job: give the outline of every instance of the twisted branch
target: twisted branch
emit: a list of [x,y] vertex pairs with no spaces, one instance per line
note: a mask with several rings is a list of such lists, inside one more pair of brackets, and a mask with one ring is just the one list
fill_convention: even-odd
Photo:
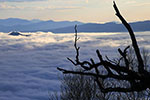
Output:
[[[74,71],[68,70],[61,68],[57,68],[57,69],[65,74],[76,74],[89,76],[93,77],[102,92],[106,93],[109,92],[127,92],[142,91],[148,89],[146,88],[150,88],[150,73],[145,70],[144,67],[143,61],[134,33],[131,27],[121,15],[118,8],[117,7],[115,2],[112,2],[115,4],[113,5],[115,12],[116,10],[116,15],[122,22],[124,26],[125,26],[129,33],[130,37],[132,41],[132,45],[134,49],[135,53],[136,56],[138,61],[137,60],[138,66],[138,71],[133,70],[135,69],[130,69],[129,67],[131,62],[129,60],[127,56],[128,54],[128,52],[127,52],[130,46],[128,46],[123,50],[122,51],[119,47],[118,51],[121,56],[121,57],[118,61],[118,63],[116,63],[111,60],[106,56],[106,60],[104,60],[99,50],[96,50],[97,56],[99,60],[99,62],[95,63],[95,62],[91,57],[90,61],[80,61],[79,56],[79,51],[80,47],[77,46],[77,42],[79,39],[77,35],[77,26],[75,26],[75,38],[74,47],[76,51],[76,56],[74,62],[72,59],[68,58],[67,59],[73,64],[76,66],[80,67],[84,70],[82,71]],[[118,85],[117,87],[112,87],[111,85],[107,87],[105,87],[102,84],[101,80],[105,80],[108,79],[114,79],[116,83],[118,80],[122,80],[126,81],[130,84],[129,87],[122,87]],[[123,60],[125,63],[125,65],[120,65],[120,61]],[[106,73],[102,73],[101,70],[103,70],[103,68],[107,71]]]

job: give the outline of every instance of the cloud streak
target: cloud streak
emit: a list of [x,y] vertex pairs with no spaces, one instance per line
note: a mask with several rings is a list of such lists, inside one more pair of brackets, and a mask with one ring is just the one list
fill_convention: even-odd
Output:
[[35,7],[32,9],[39,10],[67,10],[80,9],[84,8],[84,7],[70,6],[61,6],[63,7],[59,6],[51,6],[47,7]]
[[0,2],[30,2],[43,1],[48,1],[46,0],[0,0]]
[[149,6],[150,4],[150,3],[138,3],[133,6]]
[[24,9],[26,8],[22,6],[10,5],[3,3],[4,4],[0,4],[0,9],[8,10],[17,9]]
[[17,10],[15,9],[20,10],[69,10],[78,9],[82,9],[85,7],[71,6],[52,6],[44,7],[40,6],[42,7],[38,6],[33,6],[35,7],[28,6],[24,7],[24,6],[13,5],[9,5],[4,3],[2,4],[0,4],[0,9],[7,10]]

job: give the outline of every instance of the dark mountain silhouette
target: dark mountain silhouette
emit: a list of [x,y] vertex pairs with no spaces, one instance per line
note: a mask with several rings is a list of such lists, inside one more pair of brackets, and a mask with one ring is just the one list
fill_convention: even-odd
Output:
[[31,35],[26,35],[19,33],[21,32],[14,31],[10,33],[9,34],[9,35],[16,36],[26,36],[26,37]]
[[8,34],[10,35],[17,36],[21,35],[21,33],[14,31]]
[[[99,24],[93,23],[89,23],[81,25],[78,25],[78,32],[125,32],[127,31],[123,25],[118,23],[112,22],[108,22],[110,23]],[[135,32],[144,31],[150,31],[150,21],[148,20],[146,21],[142,21],[129,23],[132,27]],[[61,28],[52,30],[47,30],[45,31],[50,31],[54,33],[73,33],[74,31],[74,26],[70,26],[70,27]]]

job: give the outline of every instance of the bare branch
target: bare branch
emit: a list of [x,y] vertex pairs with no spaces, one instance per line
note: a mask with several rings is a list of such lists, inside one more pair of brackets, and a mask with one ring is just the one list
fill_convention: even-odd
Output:
[[[85,71],[73,71],[60,68],[57,68],[58,70],[63,72],[65,74],[76,74],[81,75],[90,76],[95,79],[95,80],[101,91],[105,93],[110,92],[127,92],[142,91],[147,89],[148,87],[150,90],[150,85],[149,87],[150,81],[150,73],[144,69],[143,59],[142,58],[140,52],[135,36],[131,27],[121,15],[115,3],[116,2],[112,2],[115,4],[113,6],[116,12],[116,14],[128,31],[132,41],[132,45],[134,49],[135,53],[136,56],[138,61],[137,60],[138,66],[138,71],[133,69],[131,69],[130,70],[129,65],[130,67],[132,62],[129,58],[128,50],[130,46],[128,46],[123,50],[122,51],[119,47],[118,51],[121,56],[116,62],[115,62],[111,60],[106,56],[106,60],[105,60],[99,50],[96,50],[97,56],[99,60],[100,61],[96,62],[91,57],[90,61],[80,61],[79,56],[79,51],[80,47],[77,46],[77,42],[79,39],[77,35],[77,24],[75,27],[75,38],[74,47],[76,52],[75,59],[74,61],[69,58],[67,58],[72,64],[79,67],[83,69]],[[109,87],[104,86],[101,84],[101,80],[105,80],[108,79],[114,79],[116,83],[118,80],[122,80],[126,81],[131,85],[128,87],[123,87],[117,86],[119,87],[113,87],[109,86]],[[123,61],[124,64],[123,65],[119,64]],[[105,70],[105,73],[102,72],[102,70]],[[134,65],[132,66],[133,68],[134,66]]]
[[131,27],[130,26],[122,16],[119,11],[115,2],[116,1],[112,2],[115,4],[113,6],[116,12],[116,16],[121,20],[124,26],[125,26],[129,33],[131,38],[133,47],[135,51],[138,61],[139,64],[138,69],[139,67],[138,71],[141,73],[145,72],[144,71],[144,66],[141,54],[140,53],[140,52],[136,39],[133,31]]

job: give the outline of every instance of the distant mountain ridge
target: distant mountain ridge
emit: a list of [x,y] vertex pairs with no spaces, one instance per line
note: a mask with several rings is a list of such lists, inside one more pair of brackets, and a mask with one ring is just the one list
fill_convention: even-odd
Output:
[[[38,20],[39,19],[28,20],[16,18],[10,18],[6,19],[0,19],[0,32],[21,31],[19,32],[34,32],[41,31],[45,32],[62,33],[74,33],[74,25],[78,25],[78,32],[125,32],[127,31],[124,26],[120,23],[112,22],[108,22],[103,24],[95,23],[84,23],[77,21],[56,21],[50,20],[46,21]],[[147,21],[141,21],[129,23],[132,27],[134,31],[138,32],[139,31],[150,31],[150,20],[145,20]]]
[[0,32],[7,32],[14,31],[29,32],[33,32],[37,31],[46,30],[53,29],[62,28],[75,25],[76,24],[80,25],[84,23],[76,21],[55,21],[51,20],[45,21],[35,19],[33,20],[28,20],[16,18],[10,18],[6,19],[0,19]]
[[[94,23],[87,23],[82,25],[78,25],[78,32],[127,32],[126,28],[120,23],[121,24],[113,22],[109,22],[109,23],[100,24]],[[150,31],[150,20],[146,20],[148,21],[141,21],[129,23],[135,32],[144,31]],[[73,33],[74,31],[74,27],[72,26],[64,28],[63,28],[51,30],[46,30],[49,31],[50,31],[54,33]]]
[[8,26],[21,25],[25,25],[33,23],[32,22],[28,20],[16,18],[9,18],[7,19],[0,19],[0,25],[3,26]]

